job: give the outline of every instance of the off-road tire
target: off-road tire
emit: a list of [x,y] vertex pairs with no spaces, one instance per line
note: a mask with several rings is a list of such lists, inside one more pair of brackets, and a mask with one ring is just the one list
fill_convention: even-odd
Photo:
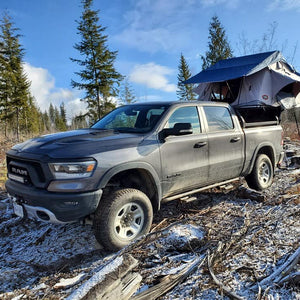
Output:
[[135,189],[128,188],[126,189],[120,189],[104,196],[101,200],[95,213],[93,225],[94,229],[94,233],[97,240],[105,249],[113,251],[119,250],[138,237],[149,232],[153,218],[153,211],[151,202],[147,196],[142,192]]
[[256,159],[252,172],[245,178],[249,187],[258,191],[264,190],[270,186],[271,186],[273,180],[274,172],[272,163],[270,159],[267,155],[263,154],[259,154]]

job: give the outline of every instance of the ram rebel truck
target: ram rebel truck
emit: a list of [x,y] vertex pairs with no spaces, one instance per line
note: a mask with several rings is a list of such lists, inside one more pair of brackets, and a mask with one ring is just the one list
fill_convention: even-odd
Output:
[[94,232],[98,241],[108,249],[114,250],[119,249],[137,237],[148,232],[152,223],[153,213],[160,209],[161,202],[188,196],[209,187],[225,184],[240,177],[245,177],[249,186],[257,190],[265,189],[271,185],[276,165],[282,160],[283,153],[282,142],[282,129],[278,121],[254,123],[248,124],[241,115],[228,104],[208,102],[158,102],[154,103],[140,103],[119,107],[102,118],[90,128],[47,135],[35,138],[14,146],[7,154],[8,179],[5,186],[11,198],[16,215],[56,223],[72,222],[92,216]]

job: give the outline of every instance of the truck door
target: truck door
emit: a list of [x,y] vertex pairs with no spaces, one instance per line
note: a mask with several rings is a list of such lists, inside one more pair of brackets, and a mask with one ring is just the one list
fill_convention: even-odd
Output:
[[206,116],[207,124],[208,147],[209,155],[208,153],[209,161],[209,183],[215,183],[234,178],[240,175],[243,165],[244,153],[243,155],[244,143],[244,133],[238,128],[234,124],[230,110],[226,107],[216,106],[203,106],[203,109]]
[[187,106],[176,108],[170,116],[165,124],[164,128],[173,128],[176,123],[192,123],[193,134],[178,136],[169,136],[162,141],[160,147],[160,152],[162,168],[163,188],[163,192],[164,196],[180,191],[188,190],[194,187],[200,186],[206,182],[208,174],[208,154],[207,135],[202,131],[199,119],[198,106]]

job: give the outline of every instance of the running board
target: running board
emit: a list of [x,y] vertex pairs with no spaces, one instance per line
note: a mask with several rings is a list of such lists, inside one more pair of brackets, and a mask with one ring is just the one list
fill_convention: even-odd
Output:
[[169,201],[174,200],[188,196],[196,193],[201,192],[208,189],[216,187],[223,185],[225,185],[238,180],[241,179],[238,177],[236,178],[221,182],[211,185],[196,189],[194,189],[190,191],[183,193],[168,197],[162,199],[162,202],[166,202]]

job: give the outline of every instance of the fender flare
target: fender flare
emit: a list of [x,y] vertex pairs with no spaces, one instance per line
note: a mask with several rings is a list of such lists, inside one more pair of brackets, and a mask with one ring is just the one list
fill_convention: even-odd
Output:
[[250,174],[252,172],[257,156],[261,149],[264,149],[262,148],[266,147],[270,149],[271,149],[271,153],[272,157],[270,157],[273,167],[274,169],[275,167],[276,161],[275,163],[276,157],[276,152],[274,147],[271,143],[267,142],[262,142],[264,143],[261,143],[256,147],[252,157],[251,160],[250,167],[249,165],[249,170],[248,174]]
[[144,162],[130,162],[128,163],[124,163],[114,167],[110,169],[101,177],[99,182],[98,183],[98,188],[101,189],[105,188],[105,187],[111,178],[117,174],[123,171],[126,171],[136,169],[140,169],[144,170],[148,172],[152,178],[157,191],[158,201],[157,205],[159,210],[161,200],[162,198],[162,190],[159,177],[156,171],[153,167],[153,166],[148,163]]

